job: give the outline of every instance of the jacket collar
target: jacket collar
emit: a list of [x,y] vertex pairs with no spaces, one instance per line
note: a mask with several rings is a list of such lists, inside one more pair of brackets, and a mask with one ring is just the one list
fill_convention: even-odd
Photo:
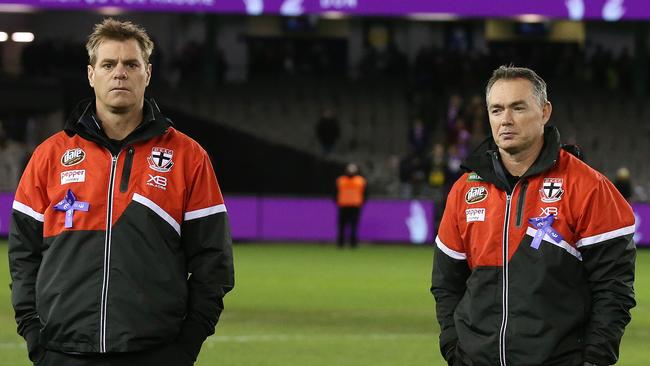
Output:
[[[65,124],[64,131],[70,136],[77,134],[83,138],[97,143],[109,149],[115,154],[120,151],[115,151],[115,143],[108,138],[101,126],[101,123],[95,112],[95,98],[90,98],[81,101],[75,108]],[[146,98],[144,102],[143,111],[143,122],[123,140],[120,145],[125,146],[140,141],[145,141],[165,133],[169,127],[173,125],[172,121],[164,116],[154,100],[150,98]]]
[[[470,172],[476,172],[483,179],[495,185],[499,188],[506,191],[510,191],[511,187],[509,186],[497,147],[491,135],[479,145],[462,164],[462,168]],[[544,130],[544,144],[542,149],[536,160],[527,171],[523,174],[521,178],[533,176],[544,172],[552,168],[557,161],[561,147],[559,131],[553,126],[546,126]]]

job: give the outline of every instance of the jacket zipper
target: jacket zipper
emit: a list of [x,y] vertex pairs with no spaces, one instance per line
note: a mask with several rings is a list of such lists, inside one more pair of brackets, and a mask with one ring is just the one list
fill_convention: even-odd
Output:
[[112,226],[113,191],[114,190],[115,176],[118,158],[120,153],[116,155],[111,155],[111,166],[108,190],[107,207],[106,232],[104,249],[103,274],[100,316],[100,333],[99,352],[103,353],[107,352],[106,341],[107,313],[107,302],[109,281]]
[[519,182],[517,182],[513,188],[511,193],[506,194],[506,207],[503,232],[503,267],[502,290],[502,322],[499,335],[499,348],[500,366],[507,366],[506,359],[506,335],[508,312],[508,258],[509,226],[512,197]]
[[521,227],[522,223],[523,215],[523,207],[525,202],[525,198],[528,185],[528,180],[524,180],[522,184],[522,188],[521,189],[518,198],[516,216],[516,227]]
[[127,192],[130,178],[134,153],[134,146],[129,146],[126,157],[122,172],[121,180],[120,185],[120,192],[123,193]]

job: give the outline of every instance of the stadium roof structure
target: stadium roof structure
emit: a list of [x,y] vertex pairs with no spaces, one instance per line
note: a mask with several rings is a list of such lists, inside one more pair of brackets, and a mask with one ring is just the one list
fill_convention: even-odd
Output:
[[138,11],[163,11],[263,15],[284,15],[288,16],[315,15],[336,17],[355,16],[384,16],[411,17],[417,19],[443,20],[461,18],[501,18],[544,19],[601,20],[613,21],[650,19],[650,8],[645,0],[494,0],[426,0],[242,0],[0,0],[0,12],[20,11],[24,12],[35,11],[39,9],[116,9]]

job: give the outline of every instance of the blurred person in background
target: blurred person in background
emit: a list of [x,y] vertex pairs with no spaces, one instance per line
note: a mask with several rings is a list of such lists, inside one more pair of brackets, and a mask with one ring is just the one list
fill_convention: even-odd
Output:
[[224,202],[208,155],[198,143],[175,129],[153,100],[143,97],[153,71],[149,59],[154,46],[144,29],[132,23],[107,19],[96,25],[86,44],[89,60],[87,76],[96,98],[80,102],[62,131],[49,138],[35,150],[16,191],[9,240],[9,259],[12,282],[12,300],[20,335],[25,338],[30,358],[38,366],[74,366],[159,365],[188,366],[193,364],[206,338],[213,333],[223,307],[223,296],[235,286],[229,225]]
[[323,111],[319,120],[316,125],[315,133],[324,153],[327,154],[331,153],[335,146],[340,136],[340,127],[339,122],[332,110],[328,108]]
[[350,245],[353,249],[358,246],[357,235],[357,231],[361,210],[367,198],[367,183],[364,177],[360,175],[358,165],[351,163],[346,166],[344,175],[337,178],[336,183],[336,202],[338,209],[338,229],[337,244],[339,248],[343,248],[348,236]]
[[449,185],[448,179],[449,173],[444,145],[440,143],[435,143],[428,157],[427,162],[428,182],[432,197],[434,207],[433,224],[434,232],[437,232],[444,207]]
[[630,173],[629,169],[625,167],[622,167],[617,170],[616,175],[614,182],[615,186],[621,194],[628,202],[632,199],[633,194],[632,181],[631,183]]
[[415,152],[419,156],[424,156],[429,146],[430,133],[429,130],[421,118],[416,117],[411,124],[408,130],[408,143],[411,150]]
[[492,134],[463,163],[466,173],[453,185],[436,240],[431,292],[435,295],[437,319],[440,325],[440,351],[449,365],[612,365],[618,361],[619,347],[626,326],[631,319],[630,310],[635,304],[633,284],[636,252],[633,237],[635,228],[633,210],[609,180],[560,147],[559,131],[547,125],[553,108],[547,98],[545,83],[532,69],[502,66],[494,72],[486,87],[486,99]]
[[22,144],[12,140],[8,137],[2,121],[0,121],[0,178],[0,192],[13,192],[17,187],[19,180],[28,158],[28,152],[26,147]]

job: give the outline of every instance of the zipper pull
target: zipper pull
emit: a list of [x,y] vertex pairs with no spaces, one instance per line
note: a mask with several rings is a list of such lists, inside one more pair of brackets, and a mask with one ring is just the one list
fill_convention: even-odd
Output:
[[120,185],[120,192],[123,193],[127,192],[129,183],[132,166],[134,154],[135,150],[133,146],[129,146],[127,150],[127,154],[125,160],[122,172],[121,180]]

